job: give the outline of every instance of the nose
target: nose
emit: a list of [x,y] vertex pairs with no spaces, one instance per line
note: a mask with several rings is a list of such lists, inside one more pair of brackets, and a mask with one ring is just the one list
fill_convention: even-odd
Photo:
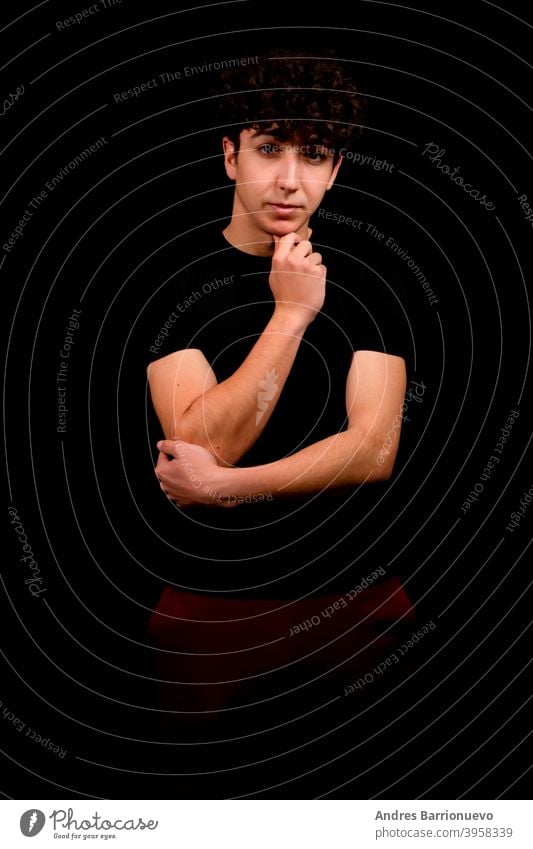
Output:
[[287,147],[280,158],[279,161],[278,182],[279,186],[283,191],[292,192],[298,189],[300,183],[299,170],[299,158],[297,152]]

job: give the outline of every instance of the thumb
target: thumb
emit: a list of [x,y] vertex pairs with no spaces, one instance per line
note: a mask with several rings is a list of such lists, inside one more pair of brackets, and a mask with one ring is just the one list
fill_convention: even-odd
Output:
[[161,453],[166,455],[170,455],[174,458],[178,459],[180,455],[180,445],[179,441],[173,440],[162,440],[157,443],[157,448]]

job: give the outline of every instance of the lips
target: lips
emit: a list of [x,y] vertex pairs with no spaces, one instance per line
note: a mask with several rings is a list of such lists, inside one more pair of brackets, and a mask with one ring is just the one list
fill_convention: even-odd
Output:
[[301,208],[300,206],[292,204],[278,203],[269,203],[268,205],[273,209],[279,212],[288,213],[296,210]]

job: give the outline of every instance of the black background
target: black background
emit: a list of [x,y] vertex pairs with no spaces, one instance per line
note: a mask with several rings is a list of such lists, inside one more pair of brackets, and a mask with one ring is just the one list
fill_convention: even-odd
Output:
[[[59,32],[56,22],[88,7],[50,1],[23,15],[23,5],[4,10],[2,98],[23,84],[25,92],[2,117],[2,245],[35,195],[77,154],[103,135],[109,142],[73,171],[47,196],[10,252],[0,251],[7,347],[5,395],[6,508],[15,505],[40,567],[46,592],[32,599],[8,515],[3,576],[1,707],[68,751],[63,759],[28,738],[2,716],[2,793],[7,797],[151,798],[249,795],[253,797],[520,798],[530,764],[528,702],[531,612],[529,511],[512,532],[505,527],[533,482],[528,466],[530,429],[526,396],[531,330],[527,288],[531,265],[531,230],[517,199],[523,192],[533,198],[527,128],[530,124],[530,23],[520,19],[520,5],[427,3],[410,9],[379,2],[357,2],[348,10],[267,7],[257,2],[227,2],[180,13],[172,3],[135,4],[124,1]],[[246,742],[212,744],[205,774],[185,781],[167,775],[201,766],[206,748],[170,744],[157,723],[145,627],[161,588],[154,566],[165,547],[151,532],[151,516],[161,508],[151,468],[156,454],[143,392],[127,416],[131,335],[150,293],[138,268],[160,245],[227,214],[232,189],[223,172],[215,114],[218,74],[212,70],[149,90],[118,104],[113,95],[167,72],[239,56],[268,56],[269,47],[294,45],[307,51],[329,47],[354,70],[370,105],[360,151],[393,163],[392,172],[346,162],[324,204],[335,213],[361,218],[393,237],[425,273],[439,302],[431,306],[417,280],[397,261],[411,287],[410,304],[417,348],[416,373],[428,388],[405,430],[397,512],[390,520],[397,560],[421,621],[438,625],[397,672],[341,705],[275,735],[259,735],[258,752],[282,755],[251,766]],[[55,382],[67,320],[74,306],[82,310],[69,367],[67,432],[58,434]],[[445,150],[441,160],[460,172],[496,206],[491,212],[469,196],[421,154],[429,142]],[[460,508],[482,473],[512,409],[519,412],[498,464],[468,513]],[[330,246],[345,249],[351,228],[323,221],[322,235]],[[286,751],[309,737],[315,742],[297,751]]]

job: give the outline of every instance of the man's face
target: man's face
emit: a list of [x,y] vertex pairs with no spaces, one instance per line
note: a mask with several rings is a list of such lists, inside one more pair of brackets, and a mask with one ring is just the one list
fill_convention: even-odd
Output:
[[320,204],[325,192],[333,184],[340,164],[340,160],[333,166],[333,154],[323,147],[315,145],[306,145],[295,140],[281,141],[269,133],[258,133],[254,130],[246,129],[240,133],[240,148],[237,156],[232,141],[226,137],[224,141],[225,162],[227,175],[236,182],[232,222],[232,232],[242,237],[244,241],[270,241],[273,234],[282,236],[290,232],[297,232],[305,238],[310,217]]

